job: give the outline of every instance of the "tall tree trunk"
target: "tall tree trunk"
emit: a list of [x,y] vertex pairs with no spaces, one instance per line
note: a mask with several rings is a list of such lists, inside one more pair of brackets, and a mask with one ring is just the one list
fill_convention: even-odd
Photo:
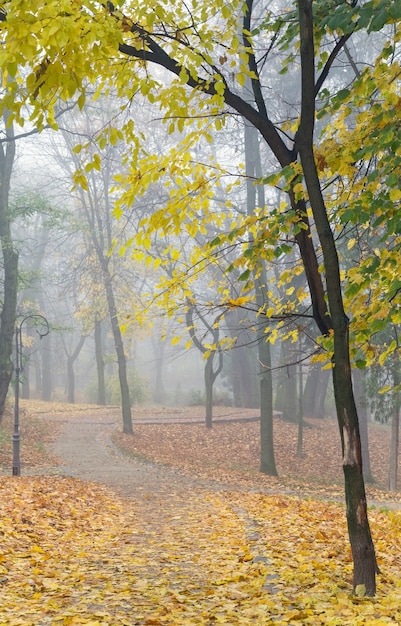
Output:
[[337,415],[342,445],[347,521],[354,567],[353,587],[355,592],[357,587],[369,596],[375,595],[377,566],[375,553],[368,520],[365,487],[363,477],[361,443],[357,411],[353,394],[349,348],[349,321],[344,311],[339,264],[335,242],[326,211],[314,158],[313,141],[315,110],[315,75],[312,0],[298,0],[300,31],[300,44],[302,79],[302,94],[301,119],[297,142],[311,207],[323,255],[328,301],[334,336],[333,361],[333,383]]
[[105,366],[103,356],[103,347],[102,334],[101,321],[96,318],[94,329],[95,353],[96,362],[97,380],[97,404],[101,406],[106,406],[106,396],[105,373]]
[[[30,368],[31,362],[28,358],[23,364],[23,368],[21,374],[22,374],[20,378],[21,382],[21,388],[20,397],[23,399],[30,399]],[[29,327],[26,332],[29,337],[31,334]]]
[[156,366],[155,367],[155,377],[153,397],[153,401],[157,404],[162,404],[166,397],[166,392],[163,381],[164,365],[164,357],[166,342],[161,342],[155,339],[152,339],[153,350],[155,357]]
[[207,428],[212,428],[213,418],[213,386],[214,382],[213,369],[213,352],[206,360],[204,371],[205,387],[205,424]]
[[260,461],[260,471],[265,474],[272,476],[277,476],[274,450],[273,421],[273,393],[271,363],[271,357],[270,346],[263,333],[258,342],[260,365],[261,369],[260,374],[260,395],[261,399],[260,410],[261,414],[260,421],[261,456]]
[[124,349],[121,330],[119,324],[112,283],[112,279],[108,270],[107,261],[103,262],[103,274],[109,313],[113,336],[118,366],[118,370],[121,398],[123,426],[123,432],[126,434],[133,434],[133,430],[131,408],[130,396],[127,376],[126,357]]
[[316,418],[325,418],[325,402],[330,376],[330,372],[326,370],[322,370],[320,364],[316,363],[309,366],[308,374],[306,379],[303,399],[304,411],[305,416]]
[[[260,442],[261,446],[260,471],[268,475],[277,476],[274,449],[273,414],[273,391],[270,344],[265,333],[265,328],[269,323],[264,314],[267,302],[267,275],[265,265],[263,261],[254,273],[255,291],[255,298],[257,307],[260,312],[257,321],[258,356],[260,371],[259,375],[260,387]],[[262,173],[258,133],[254,127],[245,123],[245,156],[247,180],[247,215],[255,215],[256,203],[261,207],[265,206],[264,188],[260,185],[256,188],[254,182],[254,178],[260,178]]]
[[[401,403],[400,393],[398,390],[394,392],[391,432],[390,452],[389,469],[388,486],[389,490],[393,492],[397,490],[398,462],[399,444],[400,413]],[[393,386],[396,387],[401,383],[400,367],[398,359],[393,364]]]
[[50,334],[41,340],[41,348],[40,352],[41,356],[41,399],[44,401],[51,401],[53,386],[53,374],[52,370],[53,368],[51,347],[52,339]]
[[0,239],[4,273],[4,284],[2,298],[2,308],[0,316],[0,419],[4,412],[6,399],[14,368],[11,358],[12,354],[17,301],[18,277],[18,254],[14,247],[11,234],[11,222],[9,214],[9,196],[11,176],[15,157],[15,145],[13,125],[8,125],[8,114],[4,113],[3,118],[5,129],[6,142],[0,144]]
[[303,457],[303,428],[304,424],[303,411],[303,365],[301,361],[299,364],[299,374],[298,378],[299,382],[298,410],[298,426],[297,449],[296,455],[299,459]]
[[280,359],[281,365],[287,364],[288,365],[278,370],[279,376],[276,387],[276,395],[275,408],[282,413],[283,419],[290,422],[297,423],[298,419],[297,397],[296,366],[294,363],[294,356],[289,348],[287,340],[281,343],[281,350]]
[[[260,385],[258,379],[258,372],[256,364],[256,352],[249,346],[251,340],[247,333],[244,332],[244,324],[246,322],[240,308],[236,308],[228,310],[225,317],[226,327],[231,337],[236,339],[235,348],[231,350],[229,354],[231,362],[231,382],[233,394],[234,406],[240,408],[260,408]],[[244,323],[241,326],[241,319]]]

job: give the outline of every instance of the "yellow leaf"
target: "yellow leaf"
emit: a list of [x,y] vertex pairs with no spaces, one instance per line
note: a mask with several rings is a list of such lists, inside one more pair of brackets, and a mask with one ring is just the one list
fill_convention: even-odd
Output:
[[355,595],[358,597],[364,597],[366,594],[366,586],[363,584],[359,584],[361,585],[357,585],[355,589]]
[[395,202],[401,199],[401,189],[391,189],[389,193],[390,198],[392,202]]

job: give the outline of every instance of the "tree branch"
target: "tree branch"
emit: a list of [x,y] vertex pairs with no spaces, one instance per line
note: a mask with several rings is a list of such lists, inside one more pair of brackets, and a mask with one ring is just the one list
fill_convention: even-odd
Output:
[[353,33],[350,33],[342,36],[336,44],[331,53],[321,73],[316,82],[314,89],[314,96],[317,96],[322,86],[328,75],[332,65],[334,61],[337,57],[342,48],[344,48],[347,41],[349,40]]

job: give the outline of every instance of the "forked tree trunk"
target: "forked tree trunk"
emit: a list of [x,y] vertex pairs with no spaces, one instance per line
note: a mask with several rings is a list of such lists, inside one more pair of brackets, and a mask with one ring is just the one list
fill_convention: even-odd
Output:
[[73,404],[75,403],[75,377],[74,364],[84,344],[86,337],[82,335],[75,349],[71,355],[67,355],[67,402]]
[[[223,353],[219,349],[211,351],[203,345],[201,340],[197,336],[193,317],[196,306],[187,299],[186,322],[189,334],[193,343],[206,358],[204,373],[205,391],[205,424],[207,428],[212,428],[213,420],[213,387],[215,382],[223,367]],[[198,309],[197,310],[197,314],[203,325],[211,336],[213,344],[218,346],[219,342],[219,322],[222,316],[220,313],[211,325]],[[213,367],[214,360],[217,355],[218,363],[215,369]]]
[[353,589],[360,587],[361,592],[371,596],[375,595],[377,566],[374,548],[368,520],[365,488],[362,467],[361,443],[357,412],[353,394],[349,347],[349,321],[344,311],[340,277],[339,260],[322,193],[314,158],[313,141],[315,109],[315,75],[312,0],[298,0],[299,11],[302,82],[302,96],[301,119],[298,140],[298,147],[312,211],[323,254],[328,302],[334,339],[333,360],[333,383],[337,415],[342,445],[344,479],[348,530],[354,566]]

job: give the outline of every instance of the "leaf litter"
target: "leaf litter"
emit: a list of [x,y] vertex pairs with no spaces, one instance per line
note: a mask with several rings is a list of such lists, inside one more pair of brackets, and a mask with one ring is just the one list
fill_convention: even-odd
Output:
[[351,596],[352,563],[347,540],[343,505],[338,503],[278,494],[270,495],[241,485],[237,490],[214,490],[195,486],[184,490],[181,484],[170,484],[158,493],[139,492],[129,498],[121,498],[112,490],[94,483],[56,476],[0,477],[0,626],[93,625],[210,625],[322,624],[359,626],[401,623],[401,561],[401,512],[379,509],[369,511],[382,575],[378,579],[378,595],[373,600]]

